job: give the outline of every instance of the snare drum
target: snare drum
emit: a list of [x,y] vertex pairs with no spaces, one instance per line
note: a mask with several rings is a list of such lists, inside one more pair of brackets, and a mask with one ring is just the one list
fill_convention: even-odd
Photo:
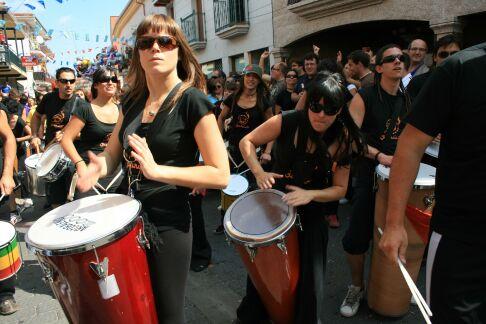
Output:
[[157,318],[145,249],[146,240],[143,231],[143,223],[139,215],[141,204],[136,200],[125,195],[108,194],[84,198],[61,206],[42,216],[29,230],[26,236],[26,244],[36,255],[45,275],[45,279],[49,282],[67,317],[71,323],[157,323]]
[[[374,240],[368,289],[368,303],[370,308],[381,315],[393,317],[400,317],[407,313],[410,305],[411,293],[396,262],[390,263],[378,246],[381,235],[378,232],[377,227],[385,229],[385,219],[387,207],[388,191],[389,168],[379,164],[376,170],[378,189],[376,194],[375,213]],[[427,242],[423,238],[428,236],[429,225],[432,209],[434,204],[435,168],[421,162],[418,174],[408,201],[405,222],[405,227],[408,235],[407,262],[405,266],[413,280],[416,282]]]
[[37,168],[36,168],[38,177],[42,178],[45,182],[53,182],[60,178],[68,168],[70,160],[65,154],[62,149],[61,145],[58,142],[49,146],[46,151],[42,154],[37,164]]
[[230,206],[225,215],[223,224],[229,239],[234,243],[239,254],[243,261],[251,279],[261,298],[272,320],[276,323],[292,323],[294,319],[294,309],[296,292],[299,276],[299,259],[298,236],[297,230],[294,225],[297,217],[295,208],[285,204],[282,200],[283,192],[271,189],[253,191],[243,195]]
[[247,179],[241,175],[235,174],[231,174],[229,183],[227,187],[221,191],[221,207],[223,211],[226,211],[237,198],[248,191],[249,184]]
[[19,244],[17,238],[15,227],[8,222],[0,221],[0,281],[6,280],[16,274],[19,270],[22,264],[22,261],[20,253]]
[[41,156],[41,154],[34,154],[25,159],[26,176],[25,179],[26,183],[26,187],[28,188],[29,193],[38,196],[46,196],[46,184],[45,180],[39,177],[37,173],[36,167]]

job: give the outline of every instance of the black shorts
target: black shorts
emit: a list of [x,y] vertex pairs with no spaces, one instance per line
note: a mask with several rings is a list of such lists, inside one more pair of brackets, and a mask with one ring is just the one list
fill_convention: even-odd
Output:
[[357,160],[353,166],[355,177],[353,180],[353,197],[351,201],[351,214],[350,221],[342,242],[345,252],[354,255],[365,254],[369,247],[369,244],[373,237],[374,216],[375,198],[374,180],[375,168],[375,163],[367,158],[362,158]]
[[468,323],[480,324],[486,322],[486,244],[478,245],[460,242],[433,232],[429,244],[427,264],[427,301],[431,308],[433,315],[432,320],[434,324],[455,323],[453,324]]

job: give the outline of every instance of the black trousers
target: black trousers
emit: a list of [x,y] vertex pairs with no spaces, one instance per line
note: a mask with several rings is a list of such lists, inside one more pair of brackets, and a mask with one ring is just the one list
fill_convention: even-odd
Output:
[[190,195],[189,198],[190,205],[192,217],[193,232],[192,255],[191,259],[191,263],[209,264],[212,254],[211,247],[208,241],[206,236],[204,219],[202,209],[202,195]]

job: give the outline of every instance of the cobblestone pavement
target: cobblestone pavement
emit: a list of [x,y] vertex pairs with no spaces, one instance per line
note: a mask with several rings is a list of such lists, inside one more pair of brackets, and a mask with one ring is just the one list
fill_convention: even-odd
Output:
[[[244,294],[246,273],[240,260],[233,247],[229,246],[226,241],[224,235],[215,236],[211,233],[219,221],[219,212],[215,209],[219,202],[219,192],[212,191],[204,200],[203,207],[208,237],[213,249],[213,258],[212,265],[206,270],[199,273],[191,272],[187,288],[186,307],[186,317],[187,323],[231,323],[235,316],[235,311]],[[4,324],[31,323],[41,324],[68,323],[59,304],[53,295],[49,287],[41,280],[42,272],[33,254],[27,251],[24,241],[24,235],[32,223],[47,211],[41,209],[44,204],[44,199],[34,199],[35,206],[23,214],[24,221],[17,226],[21,243],[24,264],[18,275],[16,297],[21,309],[16,313],[9,316],[0,316],[0,323]],[[343,318],[339,313],[339,307],[345,294],[349,280],[348,270],[340,241],[346,228],[349,211],[349,206],[340,206],[339,214],[342,227],[336,230],[330,230],[330,238],[328,248],[328,259],[326,279],[327,294],[324,307],[325,318],[329,319],[328,323],[423,323],[417,306],[411,306],[410,312],[404,317],[396,319],[388,319],[377,315],[369,310],[364,302],[357,315],[352,318]],[[424,268],[419,277],[419,288],[424,291]]]

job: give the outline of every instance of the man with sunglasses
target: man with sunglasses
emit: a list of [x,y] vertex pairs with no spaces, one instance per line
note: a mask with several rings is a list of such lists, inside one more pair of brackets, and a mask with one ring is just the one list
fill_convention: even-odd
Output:
[[[32,134],[31,144],[34,146],[40,146],[39,130],[42,118],[46,116],[47,126],[45,132],[45,142],[46,146],[53,143],[61,141],[64,127],[68,122],[72,113],[76,107],[84,105],[89,109],[89,104],[75,95],[74,92],[76,80],[76,75],[74,70],[68,67],[61,67],[56,72],[56,89],[52,92],[45,95],[39,104],[31,120]],[[63,204],[66,200],[68,188],[68,172],[66,172],[58,180],[49,184],[46,208],[53,207]]]
[[[436,66],[442,63],[445,59],[461,50],[461,43],[457,36],[450,34],[438,39],[436,43],[434,48],[433,59]],[[433,69],[425,73],[415,77],[412,79],[407,87],[407,90],[412,99],[415,99],[418,95],[425,83],[429,78],[433,71]]]

